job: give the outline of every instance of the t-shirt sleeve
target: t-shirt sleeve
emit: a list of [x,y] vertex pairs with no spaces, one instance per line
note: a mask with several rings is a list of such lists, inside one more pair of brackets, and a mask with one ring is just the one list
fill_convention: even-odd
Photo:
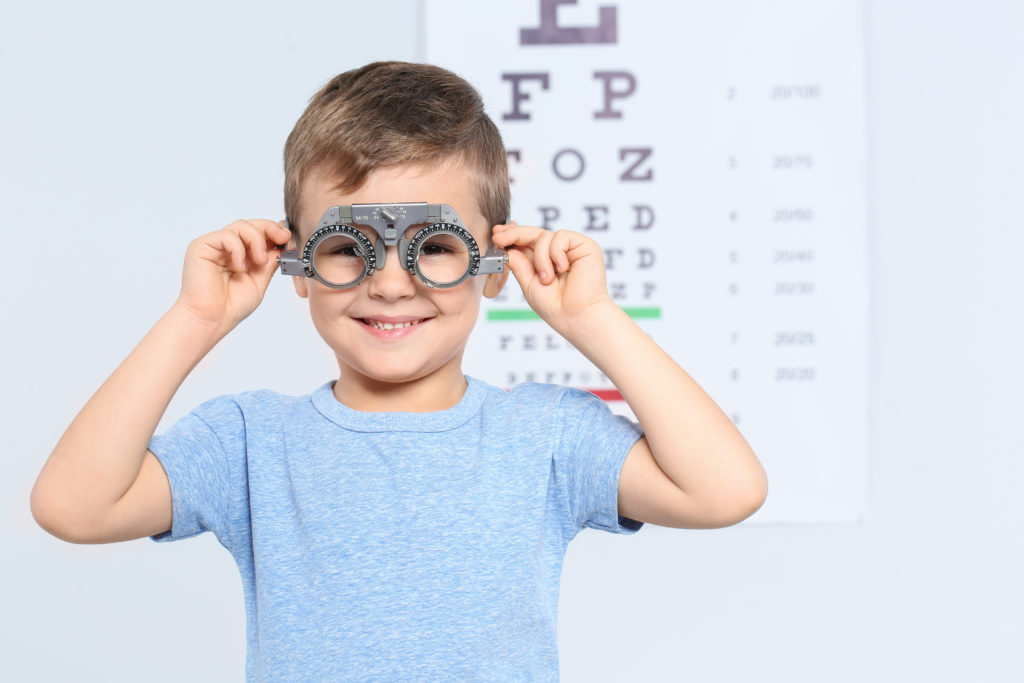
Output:
[[232,510],[240,504],[240,467],[244,461],[245,446],[244,423],[239,406],[228,397],[221,397],[205,403],[170,427],[165,433],[152,438],[148,446],[160,462],[168,478],[172,496],[172,528],[167,532],[151,537],[155,541],[170,541],[183,539],[211,530],[224,546],[232,551],[235,534],[232,521],[236,516]]
[[621,534],[631,534],[643,527],[643,523],[618,515],[618,486],[620,473],[629,450],[642,435],[640,426],[626,417],[614,415],[603,401],[588,392],[568,388],[562,396],[560,407],[562,429],[556,455],[556,467],[561,462],[569,512],[576,530],[586,527]]

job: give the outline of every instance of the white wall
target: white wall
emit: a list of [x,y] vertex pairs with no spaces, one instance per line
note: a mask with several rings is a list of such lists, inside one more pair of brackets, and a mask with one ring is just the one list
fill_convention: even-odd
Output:
[[[1020,199],[1024,185],[1024,42],[1024,8],[992,0],[970,3],[869,0],[867,17],[871,303],[871,521],[861,525],[744,526],[706,533],[649,528],[629,539],[587,531],[570,547],[563,576],[560,628],[563,681],[1010,681],[1024,679],[1020,657],[1024,519],[1018,499],[1024,472],[1020,387],[1024,386]],[[285,136],[313,91],[334,73],[377,58],[415,59],[423,53],[416,0],[371,3],[295,3],[291,6],[111,3],[87,8],[71,2],[0,7],[0,209],[9,251],[3,277],[2,433],[7,476],[0,478],[0,532],[8,550],[0,579],[0,680],[240,680],[243,674],[244,620],[239,579],[230,557],[210,536],[162,547],[144,540],[112,546],[73,547],[46,536],[30,518],[27,497],[39,467],[74,413],[175,297],[184,247],[192,237],[241,217],[280,217],[280,155]],[[273,286],[263,307],[202,364],[170,407],[171,418],[210,396],[264,385],[299,394],[329,378],[334,368],[288,285]]]

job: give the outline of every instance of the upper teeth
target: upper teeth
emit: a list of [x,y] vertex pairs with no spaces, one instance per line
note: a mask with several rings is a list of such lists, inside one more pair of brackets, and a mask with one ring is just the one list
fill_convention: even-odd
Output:
[[410,326],[416,323],[415,321],[411,321],[399,323],[389,323],[370,319],[369,324],[381,330],[392,330]]

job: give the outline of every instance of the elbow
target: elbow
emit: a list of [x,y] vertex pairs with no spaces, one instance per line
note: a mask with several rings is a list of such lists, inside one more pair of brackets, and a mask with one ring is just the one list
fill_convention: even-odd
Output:
[[709,504],[706,528],[723,528],[733,526],[742,522],[754,515],[764,504],[767,498],[768,490],[768,483],[763,471],[759,470],[759,475],[752,477],[747,481],[734,482],[728,493],[718,497],[718,504]]
[[72,508],[67,498],[41,484],[38,480],[30,495],[30,507],[33,518],[41,528],[56,538],[70,543],[83,544],[95,542],[85,532],[85,526],[81,522],[83,515],[77,514]]
[[736,484],[735,509],[735,520],[731,524],[736,524],[754,515],[765,503],[768,498],[768,477],[760,463],[756,464],[745,480]]
[[731,509],[724,526],[731,526],[739,523],[753,516],[765,503],[768,493],[768,482],[766,473],[763,467],[751,451],[751,457],[746,466],[736,472],[731,487],[732,495],[727,498],[731,501]]
[[42,502],[41,497],[37,492],[37,488],[34,488],[30,498],[30,505],[32,517],[41,528],[52,535],[61,538],[60,527],[50,508],[46,504]]
[[50,534],[62,540],[69,540],[67,530],[59,512],[59,506],[52,495],[41,485],[41,481],[37,481],[30,494],[30,506],[32,517],[41,528]]
[[742,500],[739,511],[740,516],[736,523],[744,520],[755,514],[764,504],[767,498],[768,490],[767,478],[762,475],[759,480],[752,484]]
[[768,483],[764,471],[759,466],[757,474],[751,477],[750,481],[737,487],[734,502],[732,518],[726,526],[731,526],[739,523],[754,515],[764,504],[767,498],[768,490]]
[[763,465],[745,442],[743,450],[727,459],[732,465],[718,469],[717,476],[708,479],[707,488],[702,492],[705,528],[722,528],[736,525],[750,518],[762,508],[768,496],[768,480]]

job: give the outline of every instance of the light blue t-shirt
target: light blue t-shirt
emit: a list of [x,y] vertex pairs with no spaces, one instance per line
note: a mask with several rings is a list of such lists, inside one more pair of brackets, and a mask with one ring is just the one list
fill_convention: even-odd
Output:
[[251,681],[558,681],[557,614],[560,574],[567,544],[584,526],[617,533],[635,533],[643,524],[617,515],[617,486],[625,456],[642,432],[628,419],[614,416],[600,400],[586,392],[552,385],[525,384],[506,391],[467,377],[468,390],[452,409],[431,413],[363,413],[337,402],[330,382],[309,396],[291,397],[264,390],[217,398],[203,404],[149,444],[169,476],[173,503],[173,529],[154,540],[184,539],[209,529],[233,555],[242,578],[247,616],[247,679]]

